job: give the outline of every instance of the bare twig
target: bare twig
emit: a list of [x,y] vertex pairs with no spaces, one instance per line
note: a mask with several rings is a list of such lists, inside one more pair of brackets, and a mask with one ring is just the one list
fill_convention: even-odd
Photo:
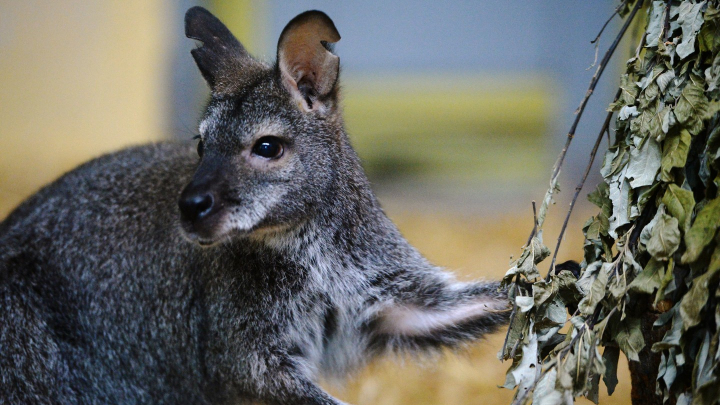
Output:
[[593,62],[587,69],[586,67],[586,71],[596,66],[599,52],[599,43],[596,43],[595,46],[595,53]]
[[555,164],[551,178],[551,185],[555,181],[558,176],[571,142],[574,137],[578,125],[588,101],[594,90],[607,65],[610,58],[614,52],[634,18],[637,12],[642,6],[643,0],[637,0],[636,4],[613,42],[606,52],[590,82],[590,84],[585,96],[581,102],[576,112],[576,117],[568,133],[566,142]]
[[532,240],[532,239],[536,234],[538,229],[538,224],[536,207],[536,203],[533,199],[532,204],[534,225],[531,233],[525,246],[529,246]]
[[596,43],[598,41],[605,29],[613,18],[617,15],[618,15],[619,10],[625,6],[628,0],[624,0],[614,11],[612,15],[608,18],[595,38],[595,39],[590,42],[592,44]]
[[[567,227],[570,218],[576,202],[588,176],[594,162],[597,151],[605,133],[608,131],[613,113],[612,111],[607,114],[602,127],[598,135],[593,148],[590,154],[590,158],[582,178],[575,189],[575,193],[572,199],[558,238],[551,262],[549,274],[554,274],[554,271],[557,255]],[[622,90],[619,89],[614,98],[615,102],[619,99]]]

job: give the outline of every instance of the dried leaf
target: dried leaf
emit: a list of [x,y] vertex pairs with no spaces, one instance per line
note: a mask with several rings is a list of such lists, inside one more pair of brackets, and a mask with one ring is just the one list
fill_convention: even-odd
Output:
[[707,68],[704,72],[705,77],[705,81],[708,87],[707,92],[711,98],[717,99],[720,95],[720,54],[717,54],[714,59],[711,66]]
[[695,205],[694,197],[692,192],[681,188],[674,184],[669,184],[667,189],[662,199],[662,203],[667,207],[669,214],[676,218],[677,218],[683,232],[687,232],[690,226],[693,209]]
[[[655,97],[648,95],[646,89],[646,94],[640,98],[641,102],[638,110],[640,115],[630,121],[630,131],[644,140],[649,137],[656,139],[665,135],[662,129],[662,118],[661,114],[664,108],[664,104],[658,101],[654,101]],[[654,86],[657,90],[657,86],[653,84],[648,89]]]
[[566,322],[568,314],[564,302],[558,297],[549,302],[546,306],[544,315],[541,321],[545,324],[549,323],[555,325],[562,325]]
[[655,259],[651,259],[640,274],[632,281],[628,288],[629,291],[639,293],[652,294],[656,289],[660,288],[661,282],[664,277],[665,266],[663,262]]
[[671,256],[679,247],[681,236],[678,227],[678,222],[677,218],[672,217],[666,214],[662,213],[657,222],[653,228],[651,237],[646,246],[648,252],[657,260],[668,260]]
[[622,120],[626,120],[631,117],[635,117],[639,114],[636,106],[625,106],[620,109],[620,111],[618,114],[618,119]]
[[652,70],[637,83],[641,90],[646,90],[660,75],[666,71],[666,67],[663,65],[655,65]]
[[[536,334],[531,333],[522,346],[522,353],[519,360],[516,358],[506,375],[506,381],[503,387],[511,389],[518,387],[518,392],[522,392],[526,390],[530,389],[540,371],[538,364],[538,343]],[[530,329],[532,333],[532,324]]]
[[673,258],[670,258],[667,263],[666,269],[663,277],[660,283],[660,286],[656,295],[654,304],[656,305],[665,298],[665,291],[670,285],[670,283],[674,281],[673,273],[674,267],[674,262]]
[[692,394],[688,393],[681,393],[678,397],[677,402],[676,400],[676,405],[691,405],[692,401]]
[[662,341],[653,344],[652,351],[657,352],[670,349],[679,345],[682,334],[682,327],[683,323],[679,313],[678,304],[675,307],[663,315],[672,319],[672,324],[671,329],[667,331]]
[[688,2],[682,2],[678,8],[679,15],[677,21],[680,25],[682,30],[682,39],[681,43],[677,45],[677,54],[682,60],[694,52],[694,44],[697,33],[700,29],[704,21],[701,11],[706,2],[705,1],[695,4]]
[[620,348],[625,354],[630,361],[639,361],[639,352],[644,347],[645,343],[641,329],[641,324],[640,319],[628,317],[624,321],[619,324],[617,332],[615,336],[615,340],[618,344]]
[[661,183],[657,182],[651,186],[647,187],[643,187],[638,189],[637,206],[640,212],[642,212],[647,204],[647,203],[651,201],[655,195],[655,191],[659,189],[660,184]]
[[657,47],[660,40],[665,13],[665,5],[663,1],[653,1],[652,7],[649,11],[649,18],[646,30],[646,42],[648,47]]
[[670,83],[675,77],[675,73],[673,69],[669,69],[664,72],[657,77],[656,81],[658,85],[660,92],[664,93],[667,87]]
[[522,313],[527,312],[534,307],[534,302],[533,297],[529,296],[516,296],[515,299],[516,304]]
[[[716,403],[720,393],[720,254],[720,38],[720,10],[715,2],[654,0],[649,7],[644,47],[627,64],[618,100],[609,106],[616,113],[614,142],[605,155],[601,171],[605,181],[587,198],[601,209],[584,224],[584,266],[579,280],[567,271],[543,279],[537,270],[537,261],[545,256],[543,247],[531,244],[516,263],[514,274],[530,275],[533,296],[516,298],[523,329],[513,326],[508,340],[524,339],[525,348],[533,337],[537,339],[537,352],[544,356],[544,367],[550,367],[536,388],[532,401],[547,404],[571,403],[577,395],[596,401],[601,374],[610,393],[616,388],[619,351],[625,352],[630,361],[637,361],[646,343],[640,329],[643,314],[637,312],[637,304],[654,294],[655,310],[661,313],[655,325],[667,327],[667,334],[651,348],[662,353],[657,387],[666,402],[675,397],[681,405]],[[552,184],[540,209],[543,220],[556,187]],[[558,332],[568,316],[568,309],[576,315],[568,319],[571,326],[566,335]],[[512,370],[518,371],[523,355],[517,354]],[[599,343],[606,345],[602,356],[598,352]],[[531,321],[538,333],[527,331]],[[626,3],[620,12],[626,12],[633,2]],[[670,31],[665,33],[666,20]]]
[[537,235],[532,238],[530,243],[523,251],[519,259],[513,263],[513,267],[507,271],[502,281],[501,286],[505,287],[514,281],[515,276],[519,274],[525,276],[527,280],[532,281],[541,279],[541,276],[537,268],[536,264],[545,259],[552,252],[542,243],[542,231],[538,231]]
[[498,359],[502,361],[509,359],[512,351],[516,344],[519,345],[519,341],[528,335],[529,331],[529,322],[527,313],[517,312],[516,315],[515,321],[509,325],[510,329],[508,333],[507,344],[501,348],[497,355]]
[[604,263],[600,266],[597,266],[597,271],[590,272],[590,267],[584,272],[580,280],[578,280],[578,287],[582,289],[585,295],[578,305],[578,310],[583,314],[589,315],[593,313],[597,305],[605,296],[609,275],[613,267],[613,263]]
[[652,220],[645,225],[640,234],[639,240],[642,245],[646,246],[650,239],[652,235],[653,229],[655,225],[658,221],[664,211],[664,205],[661,205],[658,209],[655,215]]
[[630,158],[625,175],[629,181],[631,188],[636,188],[653,184],[656,175],[661,166],[661,154],[660,145],[652,138],[645,141],[641,149],[631,148]]
[[576,283],[577,288],[578,288],[583,296],[587,294],[591,287],[592,283],[596,277],[601,268],[603,263],[600,259],[587,265],[584,271],[582,271],[580,279]]
[[538,229],[542,229],[549,205],[551,204],[554,193],[559,192],[558,184],[558,180],[559,176],[557,176],[551,180],[549,187],[538,210],[537,223]]
[[629,181],[625,177],[625,169],[618,174],[612,177],[608,182],[610,199],[613,205],[612,215],[609,219],[609,224],[608,233],[612,238],[617,238],[617,228],[625,225],[629,223],[629,195],[631,188]]
[[619,348],[611,346],[606,346],[603,353],[603,361],[605,365],[605,372],[603,375],[603,380],[607,388],[608,395],[612,395],[618,383],[617,375],[617,371],[619,356]]
[[621,76],[620,90],[621,88],[621,94],[617,102],[613,103],[609,106],[609,111],[616,111],[624,106],[634,105],[639,92],[639,88],[635,82],[633,75],[625,74]]
[[661,114],[661,129],[664,135],[659,138],[661,139],[655,138],[658,142],[662,141],[669,132],[674,127],[677,122],[676,116],[670,107],[666,107]]
[[533,283],[532,287],[534,303],[535,306],[539,307],[543,304],[549,299],[553,297],[557,294],[557,285],[551,281],[556,277],[552,275],[550,281],[543,280]]
[[664,384],[667,388],[671,387],[675,380],[677,375],[677,366],[675,362],[674,349],[675,348],[671,348],[669,355],[662,354],[661,359],[658,375],[658,380],[662,380]]
[[676,167],[685,167],[687,156],[690,148],[691,138],[690,132],[683,128],[681,131],[672,133],[667,136],[663,145],[663,150],[661,162],[661,181],[668,182],[674,181],[671,175],[671,170]]
[[538,405],[557,405],[562,403],[562,394],[556,390],[557,370],[552,368],[540,379],[533,393],[533,399],[532,403]]
[[674,110],[677,120],[686,127],[691,134],[696,135],[703,129],[703,122],[708,110],[708,100],[704,93],[704,80],[697,76],[691,74],[691,79],[686,85],[682,92]]
[[710,3],[704,14],[704,18],[705,22],[697,36],[700,50],[704,52],[709,51],[716,55],[720,49],[720,21],[717,17],[719,13],[716,5]]
[[682,257],[682,263],[691,263],[696,261],[702,252],[709,244],[712,240],[720,224],[720,197],[710,201],[701,209],[691,227],[686,234],[684,239],[686,246],[686,251]]
[[586,392],[585,397],[597,405],[599,402],[599,386],[600,374],[594,374],[588,383],[589,387]]
[[693,371],[693,386],[696,399],[698,403],[714,404],[720,396],[720,388],[717,383],[718,379],[714,372],[718,367],[717,361],[713,361],[717,353],[717,337],[711,338],[710,332],[706,332],[701,343]]
[[700,323],[701,319],[701,311],[708,301],[710,292],[708,288],[710,283],[715,282],[720,276],[720,266],[708,270],[708,271],[693,280],[693,284],[689,291],[684,296],[680,305],[680,313],[683,323],[683,328],[686,330]]
[[593,216],[588,220],[583,228],[583,231],[586,239],[591,240],[599,240],[602,228],[602,222],[597,218]]

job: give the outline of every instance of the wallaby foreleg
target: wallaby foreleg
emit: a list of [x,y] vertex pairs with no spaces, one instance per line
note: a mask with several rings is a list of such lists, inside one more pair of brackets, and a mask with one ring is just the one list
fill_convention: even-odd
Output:
[[411,351],[453,347],[478,338],[485,334],[492,332],[507,322],[510,313],[505,292],[499,289],[499,282],[478,282],[464,283],[456,282],[441,274],[429,274],[414,282],[402,282],[403,286],[388,304],[379,311],[370,328],[372,347],[381,350],[402,351],[407,350]]
[[303,373],[302,368],[293,357],[286,354],[279,354],[266,361],[263,374],[253,381],[262,382],[256,387],[258,399],[261,403],[272,404],[333,405],[347,405],[336,399],[326,392]]

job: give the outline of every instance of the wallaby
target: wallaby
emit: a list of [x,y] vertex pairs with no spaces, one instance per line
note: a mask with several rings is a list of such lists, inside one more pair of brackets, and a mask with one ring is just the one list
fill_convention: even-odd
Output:
[[450,273],[432,265],[407,242],[379,206],[344,129],[339,100],[339,58],[331,51],[340,37],[331,19],[319,10],[302,13],[289,22],[280,37],[274,66],[252,58],[219,19],[197,6],[186,13],[186,35],[203,43],[191,53],[212,91],[200,128],[196,152],[194,145],[165,143],[131,148],[93,160],[68,173],[21,204],[0,226],[0,404],[225,404],[250,403],[285,404],[341,404],[316,384],[318,376],[340,377],[386,352],[419,352],[461,345],[496,329],[508,320],[507,297],[496,282],[456,282]]

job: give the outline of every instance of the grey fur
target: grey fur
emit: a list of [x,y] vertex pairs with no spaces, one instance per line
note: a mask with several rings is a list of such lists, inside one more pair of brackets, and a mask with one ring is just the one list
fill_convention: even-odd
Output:
[[[73,170],[25,201],[0,226],[0,404],[232,404],[258,401],[273,404],[340,404],[315,384],[317,376],[341,377],[379,354],[396,351],[424,351],[460,345],[492,331],[507,321],[506,298],[495,282],[458,283],[447,273],[427,262],[400,234],[379,206],[343,128],[336,85],[330,94],[313,94],[311,81],[292,89],[282,80],[279,66],[268,66],[241,52],[194,52],[195,58],[226,58],[241,54],[239,59],[198,61],[214,90],[200,129],[205,152],[199,160],[194,147],[184,144],[157,144],[128,149],[96,159]],[[177,200],[200,193],[210,193],[214,200],[211,216],[181,219]],[[262,135],[273,135],[285,141],[285,151],[280,159],[261,160],[250,151]],[[206,11],[195,7],[187,16],[200,15],[205,24],[220,24]],[[245,71],[223,72],[223,65]],[[241,74],[238,84],[228,81]]]

